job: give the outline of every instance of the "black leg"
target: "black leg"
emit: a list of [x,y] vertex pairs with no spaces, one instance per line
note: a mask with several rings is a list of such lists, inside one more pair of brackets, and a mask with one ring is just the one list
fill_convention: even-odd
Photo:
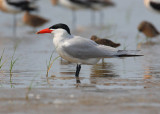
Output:
[[81,83],[79,78],[79,74],[81,69],[81,65],[77,64],[75,76],[76,78],[76,83]]

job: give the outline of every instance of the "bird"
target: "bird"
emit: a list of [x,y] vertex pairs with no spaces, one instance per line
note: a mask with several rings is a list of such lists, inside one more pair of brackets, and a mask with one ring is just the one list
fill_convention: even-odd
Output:
[[147,21],[143,21],[139,24],[138,28],[139,32],[141,32],[148,38],[152,38],[157,36],[160,35],[159,31],[154,27],[154,25]]
[[[52,4],[55,5],[60,4],[60,5],[70,9],[72,10],[72,27],[75,28],[76,28],[76,24],[77,20],[75,11],[85,9],[89,9],[95,12],[96,11],[100,11],[104,8],[110,6],[114,6],[114,3],[109,0],[52,0]],[[90,13],[92,14],[91,17],[91,21],[93,25],[95,22],[95,17],[94,13]],[[103,12],[100,12],[100,17],[101,15],[100,19],[101,19],[100,21],[102,24],[103,20]]]
[[86,0],[92,5],[91,9],[92,13],[91,11],[91,21],[93,25],[95,22],[95,12],[98,11],[99,11],[100,17],[100,25],[103,25],[104,20],[104,16],[103,9],[108,7],[112,7],[115,6],[115,3],[110,0]]
[[37,10],[37,8],[34,4],[35,1],[23,0],[16,0],[18,1],[14,0],[16,1],[11,0],[13,1],[7,0],[0,0],[0,10],[3,12],[13,14],[13,34],[16,35],[16,27],[17,29],[16,24],[16,14],[20,13],[24,11],[33,11]]
[[72,28],[76,28],[76,25],[77,19],[75,11],[82,10],[83,9],[87,9],[91,7],[91,5],[90,4],[85,1],[87,0],[52,0],[52,4],[55,5],[59,4],[59,5],[67,8],[72,10]]
[[66,24],[60,23],[58,24],[56,24],[48,28],[38,31],[37,34],[42,34],[49,33],[53,35],[53,43],[55,47],[57,53],[64,59],[70,62],[78,64],[77,65],[75,75],[76,79],[76,83],[79,84],[81,83],[79,78],[79,74],[81,69],[81,64],[93,65],[97,63],[98,63],[99,60],[103,58],[128,57],[132,57],[141,56],[143,55],[137,54],[138,50],[131,50],[133,51],[125,50],[118,50],[118,49],[103,45],[100,45],[89,39],[81,37],[82,36],[76,36],[71,34],[70,29]]
[[144,0],[144,3],[145,5],[148,9],[153,11],[157,13],[160,13],[160,0]]
[[25,23],[25,24],[30,26],[34,28],[34,32],[36,28],[45,24],[48,22],[49,22],[49,20],[37,15],[32,14],[28,11],[27,10],[24,14],[23,19],[23,23]]
[[104,45],[116,48],[120,46],[120,43],[115,43],[112,41],[108,39],[103,39],[96,37],[98,36],[93,35],[93,37],[92,35],[90,39],[94,41],[98,44]]

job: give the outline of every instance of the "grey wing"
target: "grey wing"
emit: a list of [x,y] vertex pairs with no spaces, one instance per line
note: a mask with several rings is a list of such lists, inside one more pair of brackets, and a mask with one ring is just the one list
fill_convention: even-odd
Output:
[[64,43],[62,47],[64,51],[68,54],[73,57],[82,59],[97,58],[111,57],[116,54],[118,50],[114,48],[106,46],[96,44],[95,42],[89,39],[81,38],[72,38],[74,39],[66,40],[68,41]]

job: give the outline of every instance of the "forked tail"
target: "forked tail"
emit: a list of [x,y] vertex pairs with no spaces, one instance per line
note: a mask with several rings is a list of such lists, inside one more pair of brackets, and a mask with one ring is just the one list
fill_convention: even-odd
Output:
[[140,50],[119,50],[116,55],[118,57],[134,57],[143,56],[145,55],[137,54],[139,51]]

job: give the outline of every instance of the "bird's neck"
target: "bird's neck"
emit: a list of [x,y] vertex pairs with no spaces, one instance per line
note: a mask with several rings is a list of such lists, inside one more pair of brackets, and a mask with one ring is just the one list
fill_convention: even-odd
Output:
[[57,47],[63,42],[66,40],[70,39],[72,36],[66,32],[59,32],[55,31],[57,32],[55,33],[53,38],[53,42],[55,46],[56,47]]

